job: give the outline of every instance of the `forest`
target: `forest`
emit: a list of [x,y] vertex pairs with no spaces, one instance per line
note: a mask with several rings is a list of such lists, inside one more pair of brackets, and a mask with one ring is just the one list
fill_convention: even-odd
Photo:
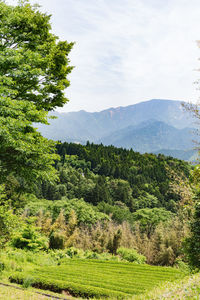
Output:
[[[54,167],[58,177],[57,182],[51,182],[44,179],[28,188],[25,194],[23,184],[19,178],[10,175],[4,187],[3,201],[10,203],[15,213],[21,213],[24,225],[11,242],[18,248],[35,248],[63,249],[70,246],[99,253],[106,251],[116,255],[118,247],[133,248],[146,257],[148,263],[162,265],[172,265],[183,256],[180,246],[181,240],[188,229],[186,215],[190,215],[192,209],[191,190],[188,179],[189,175],[193,167],[186,162],[162,155],[142,154],[129,150],[107,146],[91,144],[83,145],[64,142],[66,143],[57,143],[56,148],[60,159],[55,160]],[[23,237],[27,230],[36,231],[47,244],[40,245],[32,244],[31,236],[25,241]],[[155,251],[155,244],[159,235],[163,236],[160,241]],[[146,242],[149,246],[147,254]]]

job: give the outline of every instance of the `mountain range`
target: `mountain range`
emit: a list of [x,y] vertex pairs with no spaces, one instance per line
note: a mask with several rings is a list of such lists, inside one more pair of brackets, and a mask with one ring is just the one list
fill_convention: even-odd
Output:
[[131,148],[135,151],[143,153],[147,152],[162,153],[186,160],[193,159],[195,153],[193,141],[195,138],[194,133],[194,121],[189,112],[185,111],[181,101],[164,100],[158,99],[154,99],[149,101],[127,106],[107,109],[100,112],[87,112],[83,110],[76,112],[61,113],[57,112],[50,113],[58,118],[49,120],[50,125],[37,124],[37,127],[42,134],[48,138],[63,141],[81,143],[88,141],[96,143],[102,143],[105,145],[113,145],[118,147]]

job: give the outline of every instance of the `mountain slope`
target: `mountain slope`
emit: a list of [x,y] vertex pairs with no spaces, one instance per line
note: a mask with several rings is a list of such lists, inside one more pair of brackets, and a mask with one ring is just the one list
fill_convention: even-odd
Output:
[[125,107],[112,108],[99,112],[92,113],[84,111],[64,113],[55,113],[53,114],[59,118],[55,120],[50,120],[50,126],[40,125],[37,126],[44,136],[57,140],[63,140],[61,141],[69,140],[86,141],[88,140],[96,142],[101,138],[107,136],[115,131],[147,121],[150,119],[154,119],[168,124],[177,128],[191,127],[192,121],[191,117],[183,109],[180,101],[162,100],[152,100],[143,102]]
[[39,130],[45,137],[56,140],[72,142],[85,143],[88,139],[90,142],[101,143],[107,145],[112,144],[118,147],[132,148],[136,151],[142,152],[159,152],[159,150],[173,150],[173,153],[178,153],[178,158],[181,151],[189,151],[193,149],[193,145],[192,140],[195,138],[191,135],[193,130],[188,128],[194,127],[193,120],[189,113],[184,110],[181,101],[163,100],[156,99],[124,107],[111,108],[100,112],[91,113],[82,110],[78,112],[61,113],[55,112],[52,114],[58,119],[49,119],[50,126],[37,124]]
[[163,122],[152,120],[151,121],[142,123],[137,126],[130,126],[114,133],[106,137],[101,139],[101,142],[106,145],[113,145],[117,147],[124,147],[128,149],[133,148],[133,150],[143,153],[146,152],[152,152],[157,151],[160,149],[175,149],[180,150],[184,149],[191,150],[191,141],[192,129],[190,128],[178,129]]
[[187,161],[189,161],[194,164],[196,164],[198,159],[198,151],[196,150],[185,150],[167,149],[160,149],[152,153],[156,154],[162,154],[166,156],[170,156],[176,158]]

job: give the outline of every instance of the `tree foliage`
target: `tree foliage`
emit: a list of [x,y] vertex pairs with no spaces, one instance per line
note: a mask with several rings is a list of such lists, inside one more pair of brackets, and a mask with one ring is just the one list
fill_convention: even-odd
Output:
[[14,174],[14,176],[23,178],[31,186],[33,182],[39,178],[53,179],[56,173],[52,165],[54,161],[57,157],[54,153],[54,142],[46,139],[41,136],[33,126],[33,122],[47,124],[47,111],[51,110],[58,106],[62,106],[68,101],[64,94],[64,89],[70,84],[66,77],[73,69],[69,65],[68,55],[74,43],[60,42],[55,35],[51,33],[50,16],[40,12],[37,6],[32,6],[26,1],[19,1],[17,6],[6,5],[4,1],[0,1],[0,172],[0,180],[2,183],[9,174]]
[[33,221],[31,218],[26,220],[26,224],[25,222],[20,225],[22,225],[20,229],[16,232],[11,242],[13,247],[22,249],[31,250],[46,250],[48,247],[48,242],[47,238],[43,236],[39,233],[38,228],[35,227],[33,223],[34,219]]
[[55,35],[51,33],[50,16],[40,12],[37,6],[32,6],[26,1],[20,1],[17,6],[10,6],[1,1],[0,4],[0,26],[1,30],[0,55],[0,80],[4,95],[12,99],[33,102],[37,109],[51,110],[58,106],[63,106],[67,100],[64,94],[64,89],[69,86],[69,82],[66,77],[71,72],[72,68],[69,64],[68,55],[74,43],[68,43],[65,41],[59,41]]
[[[81,197],[95,205],[102,201],[106,202],[112,205],[119,201],[123,203],[133,212],[138,209],[147,207],[151,208],[158,207],[165,207],[166,209],[174,212],[176,208],[175,204],[179,202],[181,198],[178,192],[171,188],[171,182],[172,180],[168,170],[172,170],[184,178],[189,176],[191,167],[187,163],[171,157],[167,157],[163,155],[141,154],[130,150],[108,146],[98,145],[87,143],[87,145],[74,144],[65,142],[65,143],[57,145],[58,154],[62,155],[64,148],[66,153],[66,164],[62,166],[65,171],[57,164],[59,170],[63,170],[60,174],[60,179],[63,184],[67,183],[69,178],[74,185],[79,185],[74,196],[79,197],[82,191]],[[71,172],[67,171],[69,177],[64,175],[69,168],[71,168]],[[87,187],[87,192],[83,187]],[[72,158],[68,159],[69,154]]]

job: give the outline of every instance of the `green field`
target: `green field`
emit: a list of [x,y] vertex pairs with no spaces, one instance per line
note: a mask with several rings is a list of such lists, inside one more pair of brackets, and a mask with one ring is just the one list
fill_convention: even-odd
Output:
[[56,292],[68,291],[72,296],[85,297],[94,297],[98,298],[103,297],[126,298],[146,292],[157,286],[165,281],[172,281],[183,277],[185,275],[180,271],[174,268],[162,267],[157,267],[146,265],[137,265],[132,263],[100,261],[90,260],[71,259],[66,264],[58,266],[38,267],[38,266],[28,271],[15,273],[10,277],[10,281],[22,284],[28,278],[34,287],[50,290]]

